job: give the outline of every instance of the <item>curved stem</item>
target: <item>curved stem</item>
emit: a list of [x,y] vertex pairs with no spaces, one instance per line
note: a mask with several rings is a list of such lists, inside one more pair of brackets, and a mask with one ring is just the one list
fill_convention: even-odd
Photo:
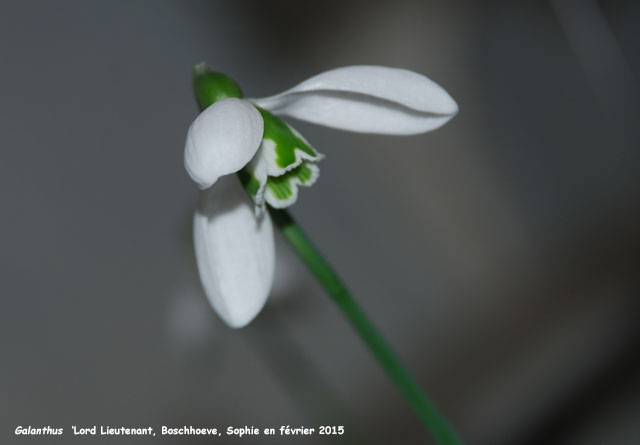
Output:
[[422,422],[430,432],[439,445],[462,445],[461,441],[446,420],[433,403],[422,390],[350,294],[346,287],[321,254],[286,210],[268,208],[275,224],[279,228],[283,235],[341,310],[392,380],[398,387]]

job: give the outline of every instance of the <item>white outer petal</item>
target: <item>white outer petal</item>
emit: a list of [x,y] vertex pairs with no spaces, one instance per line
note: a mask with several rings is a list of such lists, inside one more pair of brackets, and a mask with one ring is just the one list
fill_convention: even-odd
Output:
[[190,127],[187,136],[184,157],[185,168],[193,180],[203,189],[210,187],[222,176],[236,172],[243,168],[253,157],[260,145],[263,134],[263,120],[260,114],[253,105],[246,101],[234,98],[229,98],[218,101],[203,111],[195,120]]
[[350,66],[335,69],[319,74],[280,94],[262,99],[251,99],[255,104],[276,114],[293,117],[304,121],[336,128],[358,132],[386,134],[416,134],[436,129],[453,117],[458,112],[458,105],[444,89],[423,75],[404,69],[376,66]]
[[194,234],[195,250],[200,277],[206,294],[215,311],[230,327],[237,328],[245,326],[259,313],[265,303],[271,288],[275,263],[275,251],[272,225],[269,215],[265,213],[258,218],[254,212],[254,205],[236,177],[229,176],[220,179],[216,186],[200,192],[198,206],[194,219]]

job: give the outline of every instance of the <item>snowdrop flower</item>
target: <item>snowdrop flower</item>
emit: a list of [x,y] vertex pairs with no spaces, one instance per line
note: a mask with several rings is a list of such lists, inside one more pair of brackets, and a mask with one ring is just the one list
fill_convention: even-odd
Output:
[[263,210],[267,204],[275,208],[286,208],[297,200],[299,186],[311,186],[319,176],[317,162],[323,157],[299,133],[277,116],[286,116],[321,125],[356,132],[401,135],[417,134],[433,130],[443,125],[458,112],[457,104],[444,89],[426,77],[408,70],[376,66],[349,66],[321,73],[280,94],[262,99],[243,99],[242,91],[235,82],[223,74],[210,72],[204,63],[195,68],[195,88],[199,100],[204,94],[210,101],[199,105],[204,109],[188,129],[184,157],[186,170],[201,189],[194,221],[195,248],[200,277],[206,294],[214,309],[229,326],[236,328],[245,326],[259,313],[265,303],[271,288],[275,262],[273,230],[269,214]]

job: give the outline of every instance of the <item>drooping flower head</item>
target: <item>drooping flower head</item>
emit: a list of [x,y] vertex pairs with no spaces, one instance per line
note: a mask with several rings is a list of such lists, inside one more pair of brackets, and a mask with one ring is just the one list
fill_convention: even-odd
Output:
[[300,186],[311,186],[320,174],[317,162],[323,158],[302,135],[277,116],[288,116],[304,121],[355,132],[404,135],[423,133],[440,127],[458,112],[457,104],[440,86],[422,75],[403,69],[374,66],[355,66],[339,68],[317,75],[280,94],[262,99],[244,99],[241,88],[226,75],[209,71],[205,64],[198,64],[194,71],[194,88],[202,112],[189,128],[185,149],[185,166],[190,176],[202,188],[194,220],[194,237],[198,267],[205,292],[217,313],[230,327],[242,327],[251,321],[264,306],[271,287],[275,262],[274,242],[271,221],[264,207],[285,208],[296,202]]

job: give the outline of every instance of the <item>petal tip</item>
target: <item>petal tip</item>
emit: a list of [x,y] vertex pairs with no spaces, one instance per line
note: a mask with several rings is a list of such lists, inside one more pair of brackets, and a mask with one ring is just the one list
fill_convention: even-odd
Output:
[[236,172],[243,168],[254,156],[260,145],[263,133],[263,119],[255,107],[246,101],[235,98],[227,98],[219,101],[204,110],[194,121],[189,128],[185,144],[184,160],[185,168],[192,179],[203,189],[209,188],[222,176]]
[[457,113],[458,105],[443,87],[423,75],[406,69],[366,65],[358,65],[333,69],[317,75],[280,94],[266,98],[253,100],[261,107],[270,110],[276,114],[289,116],[300,120],[344,130],[365,133],[403,135],[418,134],[433,130],[441,126]]
[[245,327],[253,321],[262,310],[266,301],[266,297],[263,303],[258,307],[246,311],[234,313],[233,314],[229,313],[224,314],[219,312],[217,312],[220,317],[230,328],[235,329],[239,329]]
[[226,324],[233,328],[239,328],[250,323],[263,308],[270,292],[272,283],[275,263],[275,250],[272,225],[268,213],[256,219],[254,205],[236,177],[228,176],[220,179],[217,186],[200,192],[197,208],[194,219],[194,237],[195,251],[199,274],[205,294],[214,310]]

